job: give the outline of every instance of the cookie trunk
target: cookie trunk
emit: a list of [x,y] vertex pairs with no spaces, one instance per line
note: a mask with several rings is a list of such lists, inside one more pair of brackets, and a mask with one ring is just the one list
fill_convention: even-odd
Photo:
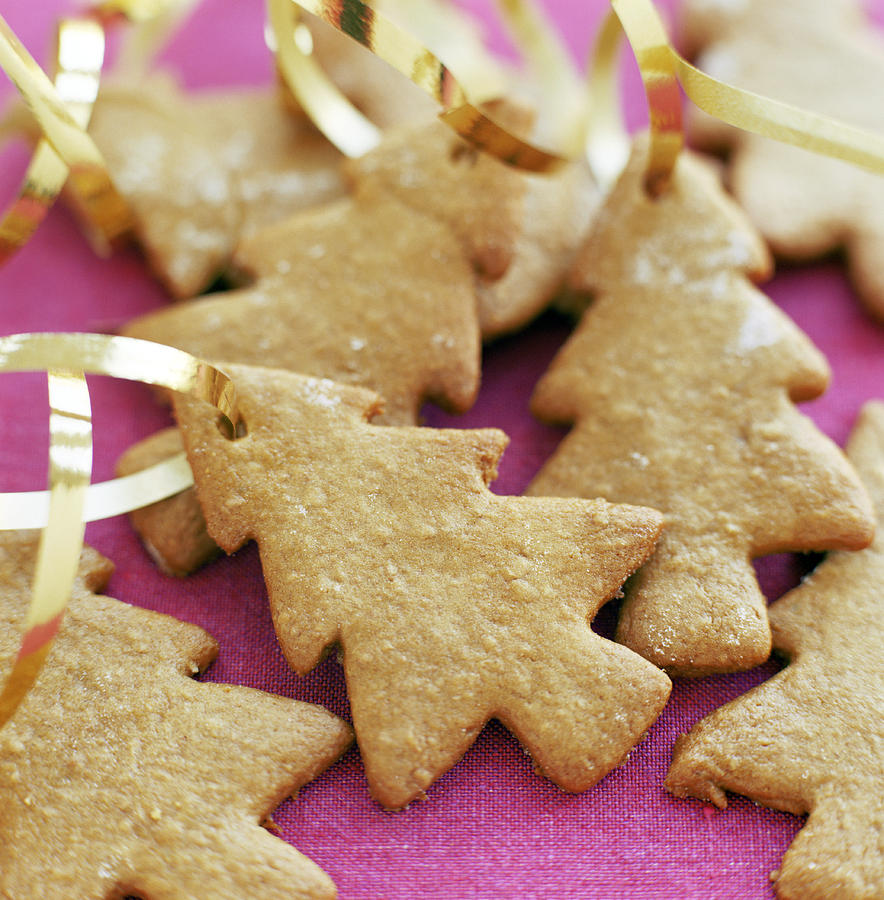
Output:
[[762,664],[770,655],[771,635],[766,612],[766,601],[759,588],[751,562],[731,548],[719,548],[709,540],[701,547],[693,545],[688,553],[672,547],[664,532],[657,552],[628,585],[616,633],[617,640],[674,676],[693,677],[745,670]]

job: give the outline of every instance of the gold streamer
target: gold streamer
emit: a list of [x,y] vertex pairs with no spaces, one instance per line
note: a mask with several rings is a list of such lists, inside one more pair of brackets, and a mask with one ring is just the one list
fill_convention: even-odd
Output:
[[11,672],[0,695],[0,728],[9,720],[35,681],[49,652],[74,584],[83,538],[82,508],[92,466],[92,433],[89,395],[83,373],[67,373],[50,370],[48,374],[50,410],[50,501],[47,527],[41,536],[37,557],[32,598],[26,618],[22,642]]
[[143,340],[118,336],[84,333],[33,333],[0,337],[0,371],[43,371],[50,365],[59,369],[78,370],[160,386],[206,400],[224,414],[231,433],[236,433],[239,419],[234,386],[227,375],[212,365],[176,348]]
[[[4,20],[0,16],[0,66],[12,80],[36,119],[43,134],[36,158],[29,169],[21,195],[4,227],[0,260],[26,241],[59,192],[64,173],[80,214],[90,225],[93,242],[104,252],[130,229],[130,217],[128,208],[111,181],[101,154],[85,130],[97,90],[98,73],[103,60],[104,40],[100,26],[86,20],[65,20],[59,29],[58,90],[35,62]],[[69,110],[67,100],[74,104]]]
[[[0,372],[47,370],[49,377],[50,407],[50,486],[47,515],[43,493],[26,495],[30,501],[11,510],[12,495],[0,495],[0,519],[4,528],[29,528],[47,521],[38,552],[33,593],[20,649],[0,697],[0,727],[7,722],[32,686],[48,654],[72,590],[82,544],[86,513],[116,514],[161,498],[145,483],[159,472],[170,479],[162,487],[167,496],[189,486],[189,469],[183,473],[181,455],[148,471],[89,488],[92,453],[91,411],[84,372],[136,380],[186,393],[211,403],[223,414],[230,434],[237,435],[240,424],[234,387],[228,376],[213,366],[175,348],[131,338],[90,334],[24,334],[0,338]],[[128,490],[128,501],[120,492],[121,486]]]
[[[472,145],[515,167],[535,172],[553,171],[565,162],[564,158],[519,139],[495,122],[470,102],[463,88],[451,72],[437,57],[410,34],[360,0],[287,0],[318,17],[360,43],[403,74],[443,106],[441,119]],[[293,44],[294,40],[291,30],[274,8],[285,0],[269,0],[274,20],[280,24],[274,27],[275,41],[279,48]],[[303,93],[298,85],[299,72],[290,69],[282,73],[297,97]],[[341,110],[345,102],[336,88],[329,83],[330,90],[337,96],[335,102]],[[328,116],[315,121],[321,131]],[[335,133],[325,132],[331,141],[335,141]],[[317,68],[312,74],[326,78]],[[348,153],[346,146],[340,146],[342,152]]]
[[704,73],[683,59],[670,44],[660,17],[650,0],[610,0],[635,54],[648,97],[651,130],[647,178],[650,190],[661,190],[670,176],[683,142],[678,84],[692,102],[709,114],[733,126],[824,155],[844,160],[877,173],[884,173],[884,137],[806,110],[726,84]]
[[586,104],[585,87],[571,56],[549,19],[532,0],[496,0],[497,8],[515,43],[537,82],[539,90],[544,102],[539,111],[540,122],[549,122],[553,130],[551,137],[553,145],[561,147],[567,156],[576,157],[580,153],[586,130]]
[[320,131],[346,156],[354,158],[364,155],[378,145],[382,135],[381,130],[349,102],[325,74],[312,57],[312,37],[308,28],[300,22],[297,11],[291,0],[268,0],[267,7],[271,49],[275,51],[280,74],[300,105]]
[[130,80],[142,77],[147,73],[157,53],[171,38],[192,12],[199,0],[109,0],[93,5],[93,13],[100,19],[109,24],[120,18],[135,26],[127,31],[117,59],[115,71]]
[[[98,87],[98,82],[104,57],[104,33],[97,23],[86,20],[63,19],[58,25],[55,85],[59,96],[78,125],[85,128],[88,124]],[[63,187],[69,172],[68,166],[61,160],[45,138],[40,138],[27,170],[18,196],[0,223],[0,265],[25,244],[42,221]]]
[[607,192],[613,185],[628,161],[631,143],[623,122],[617,65],[623,31],[617,16],[612,12],[606,16],[598,33],[591,54],[588,69],[588,79],[585,144],[584,153],[594,177],[602,191]]
[[[193,476],[184,452],[130,475],[88,486],[83,512],[83,522],[88,523],[123,514],[160,501],[184,491],[193,485]],[[0,493],[0,530],[24,530],[45,528],[49,518],[50,492],[46,491]]]

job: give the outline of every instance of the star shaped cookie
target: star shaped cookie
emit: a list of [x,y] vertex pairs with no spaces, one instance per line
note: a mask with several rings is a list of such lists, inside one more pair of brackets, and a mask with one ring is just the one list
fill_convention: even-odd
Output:
[[334,643],[340,647],[356,733],[372,794],[382,805],[396,809],[409,803],[459,760],[491,717],[512,729],[544,775],[571,792],[587,789],[623,759],[663,709],[670,682],[655,666],[593,632],[588,622],[652,550],[661,522],[656,511],[591,501],[494,496],[487,488],[507,440],[501,432],[374,426],[366,420],[378,410],[378,397],[370,392],[282,371],[230,365],[248,434],[234,442],[221,434],[207,405],[176,398],[176,411],[211,536],[229,553],[251,538],[258,542],[276,632],[288,663],[300,674],[311,670]]
[[880,531],[884,519],[884,403],[870,403],[864,408],[847,449],[873,498],[880,532],[869,549],[854,553],[832,553],[803,584],[772,605],[770,612],[775,647],[790,659],[787,667],[771,679],[709,715],[677,740],[666,786],[677,796],[694,796],[725,807],[727,790],[743,794],[762,804],[796,814],[811,813],[772,877],[779,896],[796,900],[854,900],[879,896],[884,882],[884,803],[881,791],[884,774],[884,537]]
[[[205,668],[217,654],[217,644],[200,628],[93,593],[106,583],[112,566],[88,547],[82,555],[79,576],[61,630],[37,683],[0,735],[0,895],[11,900],[90,898],[100,900],[135,895],[149,900],[176,897],[334,898],[334,885],[317,866],[260,826],[277,804],[334,762],[350,743],[350,728],[323,709],[239,686],[195,683],[189,677]],[[29,595],[37,543],[33,534],[4,532],[0,537],[0,666],[7,671],[15,651]]]

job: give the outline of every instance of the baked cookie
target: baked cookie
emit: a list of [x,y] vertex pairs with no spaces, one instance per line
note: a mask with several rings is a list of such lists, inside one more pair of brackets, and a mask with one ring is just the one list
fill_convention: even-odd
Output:
[[[132,525],[138,533],[147,551],[161,569],[169,575],[186,576],[216,556],[221,551],[207,533],[205,521],[193,487],[167,499],[133,511],[129,514]],[[156,433],[132,446],[118,460],[115,473],[119,476],[131,475],[184,451],[179,429],[172,427]]]
[[[810,817],[783,858],[781,869],[772,874],[778,896],[792,900],[857,900],[881,896],[884,889],[884,802],[881,791],[884,770],[884,537],[880,531],[871,547],[858,553],[832,553],[803,584],[772,605],[770,615],[775,647],[790,659],[788,666],[771,679],[709,715],[677,740],[666,787],[678,796],[694,796],[725,807],[727,790],[737,792],[767,806]],[[847,450],[872,496],[880,526],[884,524],[884,403],[870,403],[864,408]]]
[[175,397],[175,407],[211,536],[229,553],[253,538],[258,543],[275,628],[286,659],[297,673],[308,673],[334,643],[340,647],[356,733],[372,795],[385,807],[400,808],[412,801],[461,758],[490,717],[512,729],[545,776],[569,791],[584,791],[622,761],[661,711],[671,687],[665,674],[624,647],[600,638],[588,625],[596,611],[651,552],[661,524],[658,512],[592,501],[494,496],[487,488],[507,440],[501,432],[374,426],[366,420],[378,411],[380,399],[371,392],[282,371],[230,365],[248,435],[232,442],[222,435],[208,406]]
[[572,274],[570,304],[575,312],[593,298],[579,325],[536,387],[531,407],[542,420],[575,425],[529,487],[530,495],[603,497],[611,501],[649,505],[665,512],[666,528],[655,555],[629,583],[616,638],[672,674],[693,676],[751,668],[767,658],[771,646],[766,607],[751,561],[754,557],[787,550],[858,549],[872,540],[873,516],[860,482],[842,454],[793,404],[819,396],[830,378],[825,360],[793,323],[750,283],[766,274],[770,263],[760,238],[736,206],[725,196],[712,169],[686,152],[680,157],[669,190],[654,200],[643,189],[647,144],[640,138],[625,171],[598,216]]
[[145,83],[104,87],[96,105],[90,131],[106,160],[113,179],[133,209],[138,240],[155,274],[174,298],[192,297],[206,289],[227,267],[237,244],[260,227],[285,218],[298,210],[343,196],[346,188],[339,171],[340,153],[304,118],[286,110],[275,89],[243,89],[183,94],[168,77],[158,76]]
[[[393,129],[375,151],[344,163],[344,172],[357,184],[375,185],[415,209],[446,224],[461,241],[476,276],[480,329],[486,341],[524,326],[549,304],[560,289],[597,206],[599,194],[586,165],[574,162],[551,174],[536,175],[517,170],[467,145],[442,122]],[[527,108],[508,102],[499,102],[488,106],[495,118],[517,134],[530,135],[534,116]]]
[[132,321],[124,330],[124,334],[172,345],[207,359],[267,365],[373,387],[386,398],[385,423],[414,423],[426,399],[459,412],[473,403],[479,384],[480,349],[472,271],[450,229],[382,192],[365,190],[355,196],[303,212],[243,243],[236,257],[238,267],[251,273],[252,286],[175,305]]
[[[864,16],[861,3],[850,0],[743,0],[739,3],[710,0],[687,0],[682,9],[684,40],[702,70],[744,88],[824,114],[874,132],[884,132],[884,38]],[[874,316],[884,319],[884,274],[879,262],[884,249],[884,178],[860,168],[726,126],[701,113],[692,119],[691,138],[700,148],[732,150],[729,179],[732,190],[777,254],[792,260],[807,260],[843,247],[856,290]]]
[[[347,166],[353,197],[290,218],[243,243],[234,261],[240,273],[252,286],[183,304],[140,318],[126,328],[126,334],[176,346],[204,357],[280,367],[370,387],[385,397],[384,424],[413,424],[427,399],[461,412],[473,403],[479,382],[479,329],[493,335],[534,315],[558,289],[593,207],[594,188],[585,171],[577,166],[555,176],[528,176],[471,149],[443,124],[433,122],[389,134],[382,148]],[[209,558],[199,534],[200,511],[194,501],[183,499],[171,510],[158,503],[135,523],[143,540],[165,569],[185,574]],[[515,125],[526,125],[531,115],[514,107],[500,107]],[[182,539],[195,526],[195,543]]]
[[[142,897],[146,900],[186,897],[334,898],[334,885],[316,865],[259,826],[277,804],[336,760],[352,740],[348,725],[318,707],[227,684],[195,684],[189,677],[205,668],[217,654],[216,642],[200,628],[93,593],[107,582],[112,566],[87,547],[65,620],[39,679],[0,736],[0,894],[9,900]],[[20,637],[36,554],[34,533],[0,533],[0,669],[7,672]]]

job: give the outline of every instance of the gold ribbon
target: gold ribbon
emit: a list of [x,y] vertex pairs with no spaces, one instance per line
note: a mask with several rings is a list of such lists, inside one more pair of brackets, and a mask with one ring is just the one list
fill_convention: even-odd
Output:
[[[439,118],[471,144],[510,165],[533,172],[553,171],[565,162],[563,157],[537,147],[513,135],[470,102],[464,89],[444,63],[413,36],[360,0],[267,0],[277,51],[289,59],[297,53],[304,55],[306,47],[297,47],[290,18],[280,10],[283,3],[295,4],[357,41],[407,77],[443,107]],[[344,109],[351,106],[316,65],[312,69],[288,62],[281,68],[283,76],[296,97],[301,98],[316,90],[319,81],[326,81],[327,89],[323,88],[326,104],[334,104],[335,110],[326,109],[314,119],[315,124],[346,154],[357,155],[347,140],[337,143],[341,130],[332,120],[349,115]]]
[[300,22],[299,16],[291,0],[268,0],[267,9],[271,40],[271,48],[275,53],[280,74],[297,101],[320,131],[346,156],[355,158],[366,154],[380,143],[382,131],[349,102],[325,74],[312,56],[312,36],[307,26]]
[[85,19],[66,19],[59,24],[56,80],[54,85],[32,58],[4,20],[0,16],[0,66],[11,79],[36,119],[43,134],[28,169],[20,194],[0,226],[0,263],[26,243],[65,184],[69,186],[79,215],[88,223],[90,238],[100,252],[105,252],[128,231],[131,223],[128,207],[112,183],[105,162],[86,130],[96,95],[104,53],[104,34],[98,23]]
[[[650,143],[646,182],[652,193],[665,189],[683,143],[679,86],[695,105],[727,124],[814,152],[846,161],[878,173],[884,173],[884,137],[827,117],[724,83],[704,73],[683,59],[670,44],[660,17],[650,0],[610,0],[613,10],[634,51],[644,84],[649,107]],[[593,102],[605,105],[598,97],[614,83],[613,62],[616,58],[615,44],[619,35],[607,24],[596,48],[596,73],[609,69],[593,87]],[[591,163],[600,156],[603,139],[596,144],[591,125],[587,138]],[[612,133],[611,116],[602,114],[600,118],[603,132]],[[600,121],[590,119],[597,128]]]
[[127,31],[117,59],[115,71],[130,80],[142,77],[149,69],[159,49],[165,45],[191,13],[200,0],[107,0],[95,4],[92,8],[92,13],[106,24],[111,24],[120,19],[136,27]]
[[92,466],[92,433],[89,395],[83,372],[69,373],[50,370],[48,376],[50,411],[50,437],[49,460],[50,499],[48,521],[39,543],[31,604],[27,612],[21,644],[10,674],[0,695],[0,728],[8,721],[37,678],[57,633],[76,575],[83,538],[82,508]]
[[[165,460],[130,475],[91,485],[87,489],[83,511],[83,521],[87,523],[117,516],[166,499],[193,486],[193,476],[185,453],[181,452]],[[50,491],[0,493],[0,530],[23,530],[44,528],[49,521]]]
[[[173,479],[161,486],[172,494],[184,488],[181,455],[150,470],[89,489],[92,455],[91,411],[84,372],[140,381],[185,393],[213,404],[222,414],[230,434],[237,435],[240,424],[234,386],[227,375],[210,364],[174,348],[132,338],[90,334],[24,334],[0,338],[0,372],[47,370],[49,379],[50,412],[50,486],[46,524],[38,551],[33,593],[18,654],[0,696],[0,727],[8,721],[36,679],[57,633],[76,575],[90,495],[94,518],[121,513],[161,498],[149,479],[159,471],[178,472],[178,483]],[[0,495],[1,526],[8,529],[30,528],[42,523],[45,504],[35,517],[32,503],[11,512],[12,495]],[[126,502],[119,493],[120,482],[129,490]]]
[[572,58],[559,33],[551,24],[549,19],[532,0],[496,0],[496,5],[502,19],[536,81],[544,102],[538,116],[554,128],[550,139],[570,158],[577,157],[581,150],[586,128],[586,98],[585,86]]

